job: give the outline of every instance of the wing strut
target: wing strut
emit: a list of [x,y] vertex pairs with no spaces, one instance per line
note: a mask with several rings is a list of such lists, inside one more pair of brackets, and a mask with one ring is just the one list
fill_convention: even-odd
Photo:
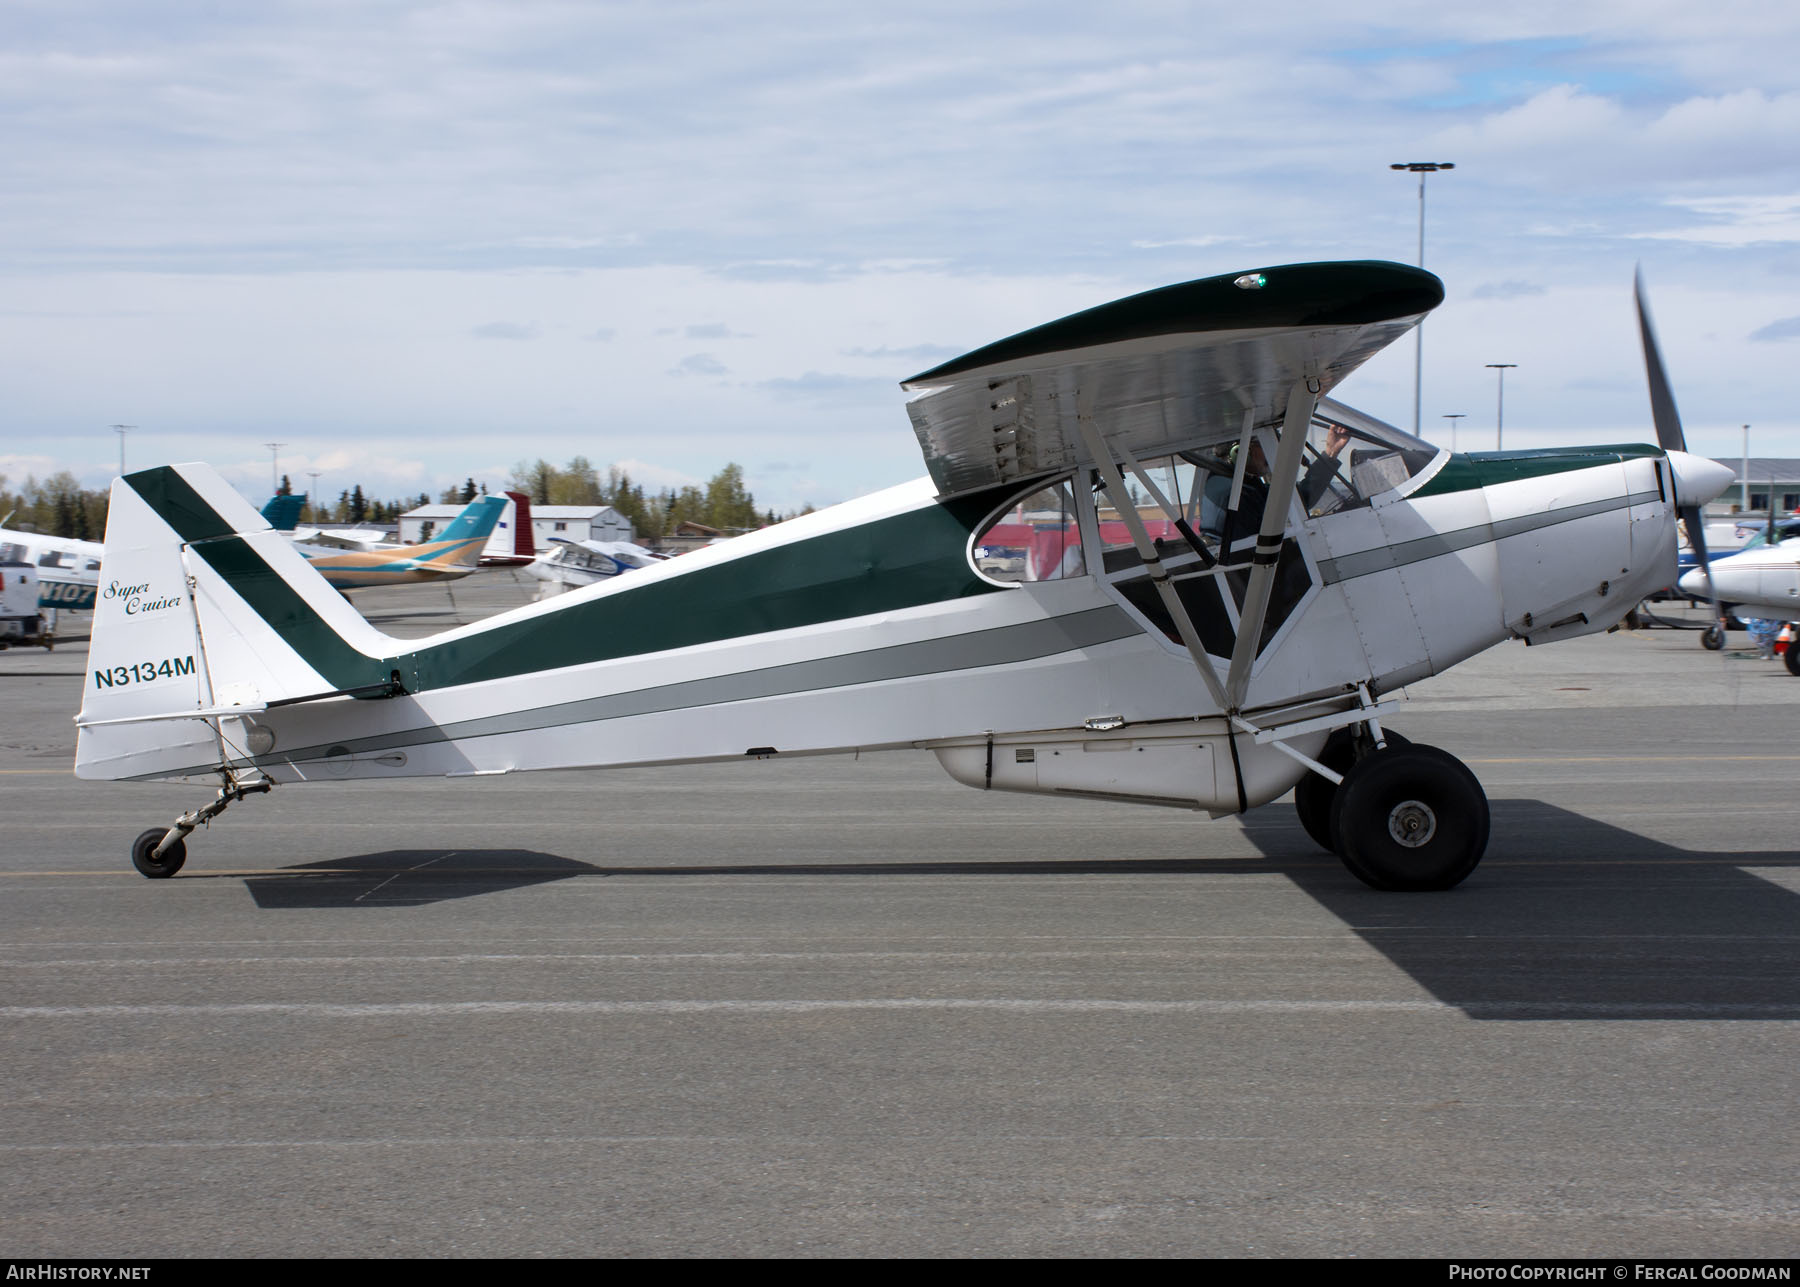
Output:
[[[1242,708],[1268,608],[1289,511],[1295,493],[1307,432],[1322,388],[1318,380],[1310,378],[1294,386],[1290,392],[1276,459],[1271,470],[1268,490],[1226,682],[1223,710],[1234,714]],[[1246,453],[1240,452],[1240,465]]]
[[1083,388],[1076,391],[1078,429],[1114,503],[1114,507],[1126,524],[1143,565],[1193,660],[1214,702],[1225,710],[1225,694],[1186,608],[1175,589],[1134,503],[1130,500],[1117,464],[1093,421],[1093,402],[1090,390]]

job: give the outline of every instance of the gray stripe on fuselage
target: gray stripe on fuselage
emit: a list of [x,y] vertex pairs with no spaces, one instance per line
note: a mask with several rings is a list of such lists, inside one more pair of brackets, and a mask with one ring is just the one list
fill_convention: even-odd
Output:
[[[231,763],[265,765],[308,762],[392,749],[606,720],[1028,661],[1140,635],[1142,629],[1123,611],[1110,605],[1043,620],[613,694],[452,723],[322,744]],[[180,772],[205,772],[208,766]]]
[[1645,491],[1556,509],[1537,515],[1526,515],[1442,533],[1320,561],[1319,568],[1324,584],[1338,583],[1544,528],[1661,499],[1659,491]]

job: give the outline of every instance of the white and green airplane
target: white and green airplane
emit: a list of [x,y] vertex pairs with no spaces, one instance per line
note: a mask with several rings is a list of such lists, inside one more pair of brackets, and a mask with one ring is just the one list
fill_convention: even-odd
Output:
[[211,468],[187,464],[138,472],[114,483],[75,766],[84,779],[216,779],[215,800],[137,838],[132,861],[145,876],[169,877],[185,862],[187,834],[235,801],[279,784],[670,764],[923,746],[968,786],[1239,814],[1293,790],[1305,829],[1371,886],[1401,890],[1450,888],[1481,860],[1490,821],[1481,785],[1454,757],[1382,729],[1394,692],[1509,638],[1537,644],[1601,631],[1674,575],[1676,514],[1722,491],[1730,471],[1664,444],[1454,455],[1326,398],[1338,383],[1442,301],[1442,283],[1422,270],[1383,262],[1278,266],[1174,285],[1101,306],[997,342],[904,382],[929,477],[426,639],[395,639],[373,628]]

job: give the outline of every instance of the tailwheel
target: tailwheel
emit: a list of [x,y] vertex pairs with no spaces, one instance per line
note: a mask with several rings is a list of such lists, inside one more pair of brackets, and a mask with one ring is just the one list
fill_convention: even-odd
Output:
[[[1335,851],[1331,830],[1332,803],[1340,788],[1328,779],[1310,770],[1294,789],[1294,801],[1299,820],[1309,836],[1323,849]],[[1339,774],[1347,774],[1359,757],[1358,740],[1368,743],[1359,750],[1364,756],[1375,750],[1367,735],[1345,727],[1333,733],[1316,759]],[[1384,738],[1389,748],[1410,745],[1409,740],[1396,733],[1384,730]]]
[[185,838],[177,838],[159,858],[154,852],[169,832],[170,827],[158,827],[144,831],[133,843],[131,856],[134,867],[145,877],[156,879],[170,877],[180,870],[186,859]]
[[1486,795],[1471,771],[1453,756],[1437,748],[1414,744],[1394,746],[1355,762],[1332,800],[1331,819],[1336,851],[1351,873],[1378,890],[1421,891],[1450,889],[1467,877],[1481,861],[1488,840],[1490,817]]
[[[184,865],[186,857],[185,840],[196,828],[207,824],[231,804],[254,794],[262,794],[272,789],[274,783],[266,778],[241,783],[221,769],[225,782],[212,802],[201,808],[182,814],[171,826],[154,828],[140,834],[132,845],[132,861],[135,868],[146,877],[157,879],[173,876]],[[172,830],[179,833],[165,848],[162,843]],[[160,856],[155,850],[164,847]]]

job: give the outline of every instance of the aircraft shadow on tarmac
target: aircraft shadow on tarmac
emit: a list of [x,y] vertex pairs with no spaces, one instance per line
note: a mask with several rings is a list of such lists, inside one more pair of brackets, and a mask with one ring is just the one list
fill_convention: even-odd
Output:
[[867,880],[923,875],[1284,874],[1440,1001],[1477,1018],[1507,1020],[1630,1019],[1800,1019],[1800,971],[1793,948],[1800,929],[1800,896],[1752,869],[1800,869],[1800,854],[1685,851],[1535,800],[1493,801],[1493,839],[1483,866],[1458,890],[1443,894],[1397,895],[1369,891],[1308,840],[1291,811],[1280,807],[1244,819],[1245,832],[1264,853],[1262,859],[1104,859],[604,866],[538,852],[515,850],[410,850],[366,854],[287,868],[281,875],[246,877],[246,886],[263,909],[385,907],[430,904],[580,877],[838,876]]

